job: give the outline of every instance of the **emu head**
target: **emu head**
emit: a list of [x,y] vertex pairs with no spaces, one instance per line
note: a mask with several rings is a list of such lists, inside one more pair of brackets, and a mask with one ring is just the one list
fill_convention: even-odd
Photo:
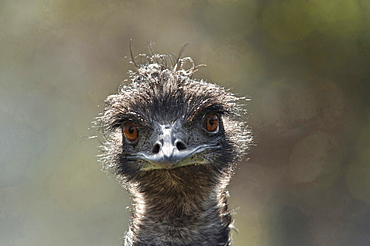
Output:
[[[174,66],[168,66],[171,57],[166,55],[145,56],[146,61],[138,66],[136,71],[130,73],[131,84],[121,86],[118,94],[110,95],[105,102],[105,109],[97,119],[106,141],[102,147],[103,153],[100,158],[104,168],[114,173],[126,183],[137,178],[158,170],[174,171],[180,169],[202,166],[219,173],[232,171],[234,162],[242,156],[251,140],[250,133],[240,117],[245,112],[238,104],[239,99],[231,93],[220,86],[191,78],[196,70],[193,61],[189,58],[180,59]],[[185,69],[184,64],[191,63],[191,68]]]

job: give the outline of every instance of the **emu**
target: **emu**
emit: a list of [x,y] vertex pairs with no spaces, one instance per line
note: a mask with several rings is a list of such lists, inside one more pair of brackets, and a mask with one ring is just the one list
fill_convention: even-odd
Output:
[[132,60],[137,70],[129,72],[131,83],[127,85],[121,85],[117,94],[108,96],[105,102],[105,109],[96,119],[104,137],[100,159],[104,170],[114,174],[122,185],[133,196],[132,215],[128,231],[125,236],[124,245],[128,246],[149,245],[169,245],[174,246],[207,245],[231,245],[230,231],[232,220],[227,201],[228,194],[227,186],[238,162],[249,147],[252,136],[242,116],[245,112],[240,105],[239,98],[227,90],[215,84],[191,78],[198,68],[190,57],[174,59],[171,55],[151,54],[153,55],[141,55],[141,63]]

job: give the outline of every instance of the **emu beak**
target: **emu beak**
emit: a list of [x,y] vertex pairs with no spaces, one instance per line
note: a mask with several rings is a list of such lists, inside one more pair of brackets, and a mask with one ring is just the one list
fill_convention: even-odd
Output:
[[153,169],[170,169],[193,164],[202,164],[207,161],[199,155],[197,155],[207,150],[215,148],[214,146],[210,146],[205,144],[197,146],[198,147],[189,148],[182,139],[184,138],[184,134],[179,133],[176,129],[175,124],[171,125],[160,125],[160,129],[157,136],[152,148],[151,152],[147,153],[141,152],[137,153],[136,158],[144,160],[149,163],[142,168],[146,170]]

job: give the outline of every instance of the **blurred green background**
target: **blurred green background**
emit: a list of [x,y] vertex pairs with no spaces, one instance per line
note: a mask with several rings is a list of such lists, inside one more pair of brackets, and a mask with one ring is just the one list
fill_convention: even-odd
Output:
[[246,106],[248,110],[248,122],[254,133],[254,144],[247,159],[240,165],[230,187],[231,201],[238,232],[233,232],[234,246],[344,245],[369,246],[370,240],[370,0],[210,0],[206,1],[132,0],[48,0],[20,1],[0,0],[0,246],[121,245],[123,235],[128,226],[130,198],[114,179],[101,172],[97,159],[99,138],[88,138],[98,133],[90,124],[101,110],[106,96],[116,92],[118,86],[127,76],[128,69],[134,69],[129,63],[129,40],[133,39],[134,54],[148,52],[148,42],[155,41],[155,52],[177,54],[184,43],[192,42],[185,51],[185,56],[191,56],[197,64],[208,64],[194,75],[232,89],[233,93],[253,99]]

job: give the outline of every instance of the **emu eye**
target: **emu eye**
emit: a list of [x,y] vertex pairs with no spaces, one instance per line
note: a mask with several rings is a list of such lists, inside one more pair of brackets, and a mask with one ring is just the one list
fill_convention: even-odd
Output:
[[218,130],[219,124],[219,119],[218,115],[214,114],[210,114],[206,117],[205,122],[205,129],[209,132],[216,132]]
[[138,137],[138,130],[136,126],[134,124],[130,123],[126,123],[123,128],[123,132],[126,139],[132,142],[136,140]]

